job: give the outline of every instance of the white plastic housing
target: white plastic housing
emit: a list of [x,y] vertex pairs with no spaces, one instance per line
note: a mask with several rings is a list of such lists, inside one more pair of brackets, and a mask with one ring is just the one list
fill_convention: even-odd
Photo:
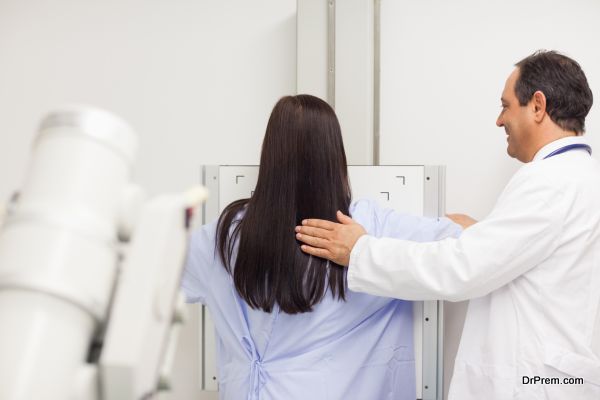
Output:
[[117,260],[116,244],[117,222],[122,191],[127,183],[137,143],[134,133],[122,120],[104,111],[88,108],[70,107],[51,114],[43,120],[33,148],[27,178],[16,203],[11,207],[0,232],[0,400],[64,400],[70,398],[73,378],[85,360],[96,322],[105,317],[116,272]]
[[160,196],[147,203],[143,208],[125,259],[114,299],[104,347],[100,361],[101,392],[106,400],[129,400],[146,398],[156,392],[158,382],[165,388],[170,386],[169,379],[175,342],[178,335],[179,315],[184,303],[178,297],[187,244],[186,209],[198,206],[208,195],[205,189],[198,187],[185,194]]

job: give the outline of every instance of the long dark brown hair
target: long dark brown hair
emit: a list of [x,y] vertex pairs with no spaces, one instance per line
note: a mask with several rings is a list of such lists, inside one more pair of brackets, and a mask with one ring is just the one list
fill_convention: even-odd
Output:
[[[302,253],[293,228],[306,218],[317,218],[335,221],[336,209],[347,214],[351,198],[347,167],[340,126],[334,111],[325,101],[310,95],[285,96],[276,103],[269,119],[262,147],[258,180],[253,197],[233,202],[226,207],[218,221],[216,243],[219,254],[227,271],[232,275],[237,293],[253,308],[271,312],[276,303],[284,313],[292,314],[312,311],[313,306],[321,301],[328,289],[334,298],[345,300],[345,272],[342,266]],[[233,269],[232,262],[236,242],[238,251]],[[245,213],[241,219],[237,216],[245,207]]]

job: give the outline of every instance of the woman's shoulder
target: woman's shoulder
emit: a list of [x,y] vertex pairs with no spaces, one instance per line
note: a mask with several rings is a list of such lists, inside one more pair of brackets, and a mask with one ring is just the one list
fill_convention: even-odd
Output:
[[214,244],[215,237],[217,228],[218,220],[215,220],[211,222],[200,226],[193,229],[190,234],[190,241],[192,245],[198,245],[204,243],[208,240],[212,240]]
[[384,226],[385,226],[386,222],[392,214],[397,218],[404,219],[408,215],[397,212],[392,209],[381,206],[376,200],[369,198],[361,198],[353,201],[349,208],[350,216],[358,223],[362,225],[369,234],[377,236]]
[[459,235],[461,230],[460,227],[445,217],[437,218],[433,218],[403,213],[390,208],[381,206],[378,202],[373,199],[358,199],[351,204],[350,211],[351,217],[358,223],[362,225],[369,234],[376,237],[388,237],[400,239],[420,241],[428,241],[439,240],[446,237],[455,237]]
[[[196,243],[206,243],[209,239],[214,246],[219,225],[219,218],[216,218],[210,222],[197,227],[192,230],[190,236],[190,240],[193,244]],[[227,228],[230,233],[235,226],[241,222],[245,213],[245,208],[236,213],[232,220],[231,224]]]
[[362,224],[362,222],[366,220],[370,220],[381,208],[378,204],[374,199],[366,198],[360,198],[352,201],[349,208],[350,217],[356,221]]

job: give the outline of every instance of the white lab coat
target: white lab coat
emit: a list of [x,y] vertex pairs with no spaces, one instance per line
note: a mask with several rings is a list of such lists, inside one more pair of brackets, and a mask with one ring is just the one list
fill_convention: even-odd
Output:
[[[347,284],[351,290],[411,300],[443,299],[453,301],[471,299],[455,364],[449,395],[449,400],[471,400],[600,399],[600,164],[584,150],[573,150],[543,160],[550,152],[567,144],[583,142],[583,137],[571,137],[552,142],[537,153],[533,161],[523,166],[510,181],[488,217],[465,230],[459,238],[429,243],[418,243],[387,238],[361,237],[351,253]],[[523,384],[524,379],[536,377],[559,378],[562,384]],[[584,385],[565,385],[563,378],[584,378]]]

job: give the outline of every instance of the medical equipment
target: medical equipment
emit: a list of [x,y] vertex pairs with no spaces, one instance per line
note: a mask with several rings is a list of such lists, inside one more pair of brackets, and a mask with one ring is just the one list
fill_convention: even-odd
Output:
[[159,389],[169,387],[168,375],[181,319],[182,302],[179,293],[179,280],[184,261],[190,212],[206,198],[207,192],[199,186],[184,194],[164,195],[146,202],[141,189],[128,183],[130,172],[137,148],[137,139],[130,127],[118,117],[96,108],[67,107],[46,116],[34,142],[32,158],[24,185],[7,209],[0,231],[0,398],[4,400],[122,400],[137,400],[149,397]]

